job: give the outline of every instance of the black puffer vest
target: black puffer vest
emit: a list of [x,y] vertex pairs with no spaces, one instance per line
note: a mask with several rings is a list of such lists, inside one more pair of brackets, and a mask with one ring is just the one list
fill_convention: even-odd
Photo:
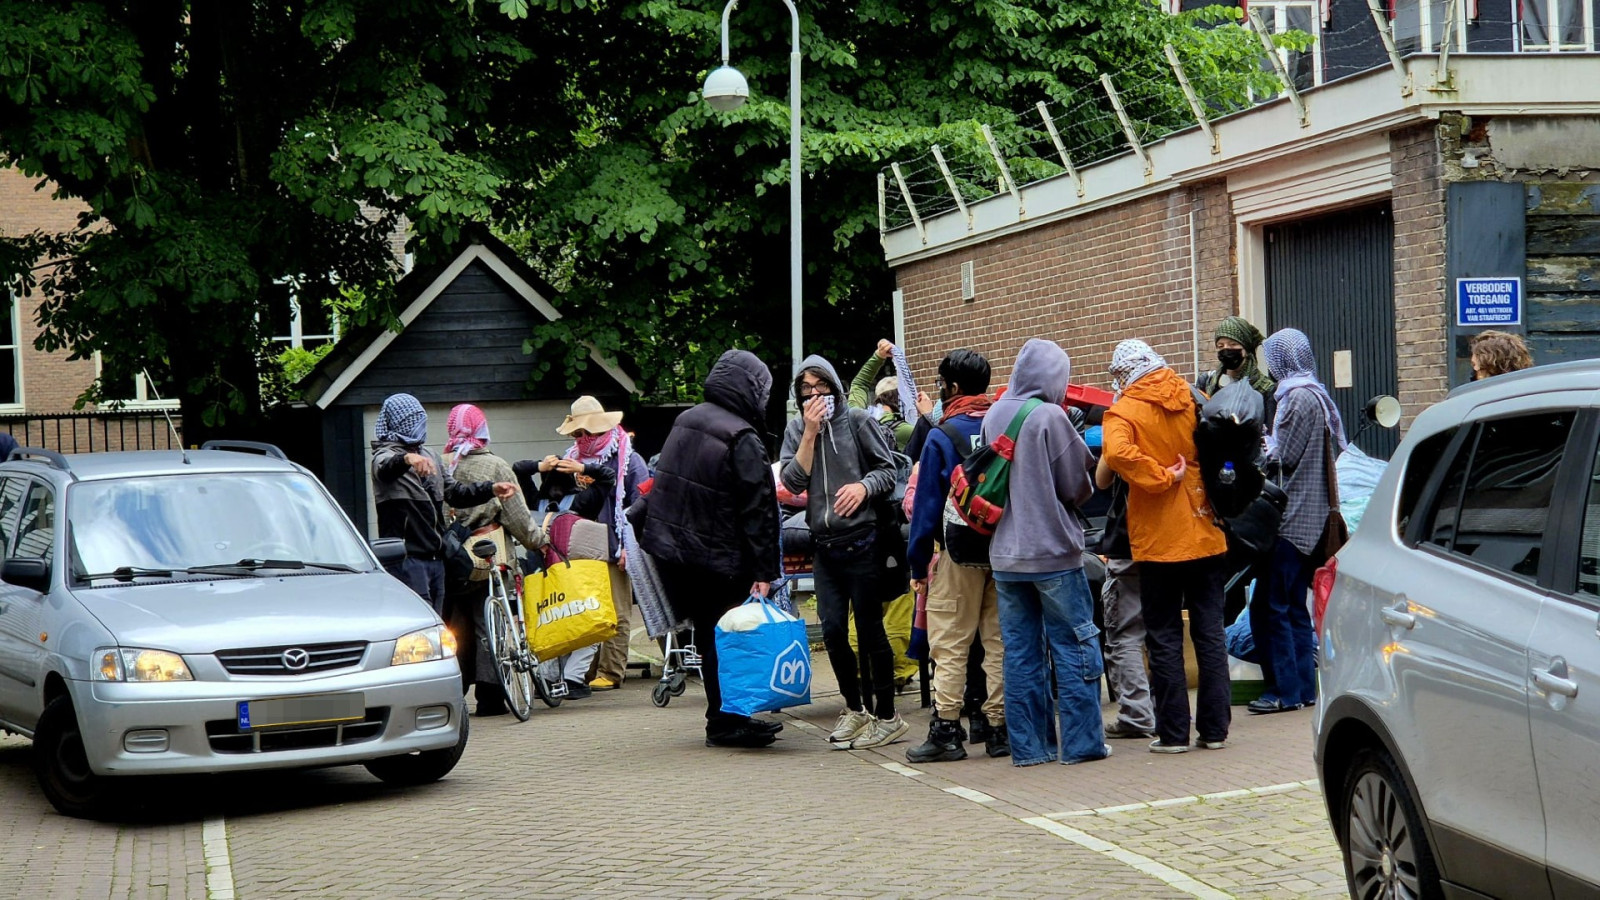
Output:
[[744,576],[750,568],[743,555],[734,495],[729,489],[734,481],[731,459],[736,440],[744,433],[756,434],[753,426],[733,413],[714,404],[704,402],[679,416],[661,452],[641,546],[659,560],[694,566],[728,577]]

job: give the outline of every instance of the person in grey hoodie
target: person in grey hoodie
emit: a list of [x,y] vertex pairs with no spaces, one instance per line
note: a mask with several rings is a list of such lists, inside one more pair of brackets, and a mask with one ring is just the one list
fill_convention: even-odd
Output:
[[[1076,508],[1093,494],[1090,452],[1062,406],[1071,369],[1068,354],[1051,341],[1032,339],[1020,351],[1007,391],[984,418],[981,439],[992,444],[1033,399],[1041,401],[1028,412],[1017,435],[1010,471],[1010,494],[991,543],[990,558],[999,597],[999,619],[1004,646],[1005,716],[1010,738],[1013,766],[1031,766],[1057,759],[1067,765],[1110,757],[1112,749],[1105,743],[1098,684],[1104,667],[1093,617],[1093,599],[1082,565],[1084,538]],[[1057,676],[1053,711],[1044,653],[1048,646]]]
[[[840,380],[832,364],[816,355],[805,358],[793,386],[803,415],[787,425],[782,449],[780,476],[785,487],[794,494],[807,493],[807,519],[815,547],[814,581],[825,646],[847,707],[829,738],[837,748],[862,749],[884,745],[903,737],[909,727],[894,709],[894,660],[883,622],[882,581],[887,561],[884,544],[879,538],[879,510],[873,501],[886,497],[895,485],[894,461],[882,430],[865,410],[850,408]],[[853,606],[861,654],[859,662],[848,641],[848,615]]]

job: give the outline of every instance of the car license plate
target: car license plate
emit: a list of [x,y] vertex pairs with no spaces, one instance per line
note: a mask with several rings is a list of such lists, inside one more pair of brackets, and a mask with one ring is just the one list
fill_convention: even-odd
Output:
[[356,693],[318,695],[239,702],[237,708],[240,731],[292,725],[329,724],[362,720],[365,716],[364,694]]

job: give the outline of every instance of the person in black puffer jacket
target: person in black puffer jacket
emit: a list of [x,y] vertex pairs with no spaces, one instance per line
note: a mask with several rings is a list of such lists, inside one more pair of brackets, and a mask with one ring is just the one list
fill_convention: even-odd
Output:
[[678,416],[661,452],[651,492],[643,498],[641,547],[655,559],[665,590],[674,607],[687,612],[693,624],[707,699],[707,746],[761,747],[772,743],[780,725],[723,713],[721,707],[714,630],[719,617],[754,594],[765,596],[780,573],[779,516],[776,488],[760,433],[773,378],[765,364],[747,351],[731,350],[723,354],[706,378],[704,402]]

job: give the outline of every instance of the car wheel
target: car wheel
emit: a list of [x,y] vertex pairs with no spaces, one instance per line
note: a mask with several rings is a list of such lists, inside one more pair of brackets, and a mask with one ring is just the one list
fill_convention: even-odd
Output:
[[409,786],[431,783],[440,780],[453,769],[463,754],[469,738],[469,718],[461,714],[459,738],[456,745],[438,750],[419,751],[408,754],[380,758],[365,763],[365,767],[372,775],[389,784]]
[[63,695],[49,702],[40,718],[33,738],[33,760],[36,777],[45,796],[60,813],[75,817],[92,817],[103,810],[111,793],[107,778],[95,774],[90,767],[81,731],[70,697]]
[[1438,871],[1415,803],[1393,759],[1383,750],[1364,750],[1356,755],[1345,779],[1342,829],[1345,870],[1351,897],[1357,900],[1379,900],[1386,897],[1401,900],[1439,900],[1443,897]]

